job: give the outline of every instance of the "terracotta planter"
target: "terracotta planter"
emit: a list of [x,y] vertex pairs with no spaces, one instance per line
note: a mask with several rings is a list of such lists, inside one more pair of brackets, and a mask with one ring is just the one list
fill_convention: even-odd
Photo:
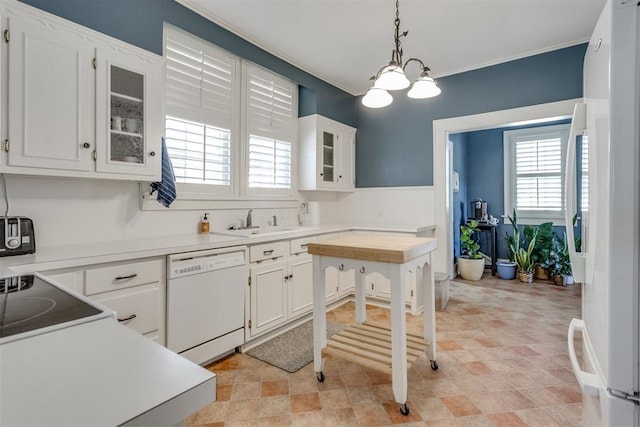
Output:
[[549,280],[550,278],[548,273],[546,269],[540,265],[538,263],[535,268],[535,278],[539,280]]
[[458,260],[458,267],[459,273],[462,278],[466,280],[475,281],[480,280],[484,271],[485,264],[484,259],[472,259],[460,257]]
[[553,276],[553,281],[555,285],[560,286],[564,286],[566,285],[565,276],[560,274],[557,274]]
[[533,282],[534,276],[533,272],[528,272],[530,273],[520,271],[519,274],[518,272],[520,282],[525,283],[529,283],[529,284]]

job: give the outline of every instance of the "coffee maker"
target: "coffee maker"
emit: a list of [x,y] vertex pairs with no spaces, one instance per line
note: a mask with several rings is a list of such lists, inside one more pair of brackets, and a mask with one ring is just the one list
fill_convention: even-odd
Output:
[[471,201],[470,204],[469,215],[469,219],[472,219],[480,221],[484,221],[488,220],[487,207],[487,202],[479,198]]

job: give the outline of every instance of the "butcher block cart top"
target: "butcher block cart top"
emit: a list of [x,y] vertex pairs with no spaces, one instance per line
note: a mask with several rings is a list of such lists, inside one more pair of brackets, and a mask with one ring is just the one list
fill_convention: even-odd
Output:
[[[394,396],[402,414],[408,415],[407,396],[407,373],[410,363],[416,360],[424,350],[431,363],[432,369],[437,370],[436,354],[434,277],[431,265],[431,252],[437,248],[437,240],[432,238],[362,235],[355,235],[316,243],[309,243],[308,252],[313,255],[313,270],[314,274],[313,293],[314,370],[320,383],[325,380],[323,356],[328,354],[338,357],[343,357],[373,369],[391,373]],[[356,323],[327,340],[326,333],[325,269],[331,266],[341,271],[355,270],[356,275],[355,310]],[[366,323],[365,275],[376,271],[391,281],[390,297],[391,325],[390,329]],[[424,331],[423,337],[407,336],[403,279],[409,273],[415,274],[418,286],[422,287]]]

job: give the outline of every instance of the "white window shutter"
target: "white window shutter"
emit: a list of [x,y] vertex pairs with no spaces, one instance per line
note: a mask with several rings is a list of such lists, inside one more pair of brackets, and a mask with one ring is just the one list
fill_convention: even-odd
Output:
[[165,134],[168,153],[171,158],[177,182],[185,184],[210,184],[207,192],[228,194],[233,192],[234,141],[236,137],[239,90],[239,58],[205,41],[171,26],[165,27],[166,87],[166,107],[167,113]]
[[246,79],[247,89],[246,108],[248,143],[248,177],[247,184],[248,188],[266,188],[287,190],[292,188],[292,164],[295,129],[295,122],[297,115],[295,97],[297,86],[293,83],[255,65],[248,64],[246,68]]

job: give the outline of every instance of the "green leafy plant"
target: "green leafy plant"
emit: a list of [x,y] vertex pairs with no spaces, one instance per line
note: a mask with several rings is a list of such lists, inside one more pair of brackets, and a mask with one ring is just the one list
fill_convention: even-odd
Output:
[[513,252],[514,250],[514,261],[517,265],[520,272],[531,273],[534,271],[535,263],[532,259],[532,253],[536,243],[537,230],[535,230],[529,243],[526,250],[524,247],[520,247],[519,239],[517,242],[517,249],[514,244]]
[[466,254],[469,259],[482,259],[482,256],[479,251],[480,247],[474,238],[475,233],[480,230],[478,228],[479,223],[475,220],[471,220],[466,224],[460,225],[460,242],[462,251]]
[[551,271],[554,275],[571,275],[571,265],[568,251],[568,247],[566,239],[566,232],[562,241],[556,240],[554,247],[551,253],[552,262],[549,267]]
[[517,216],[515,208],[514,208],[511,216],[507,216],[513,228],[513,236],[506,233],[505,239],[507,244],[508,252],[508,256],[510,261],[515,261],[515,254],[519,245],[519,229],[517,221]]

